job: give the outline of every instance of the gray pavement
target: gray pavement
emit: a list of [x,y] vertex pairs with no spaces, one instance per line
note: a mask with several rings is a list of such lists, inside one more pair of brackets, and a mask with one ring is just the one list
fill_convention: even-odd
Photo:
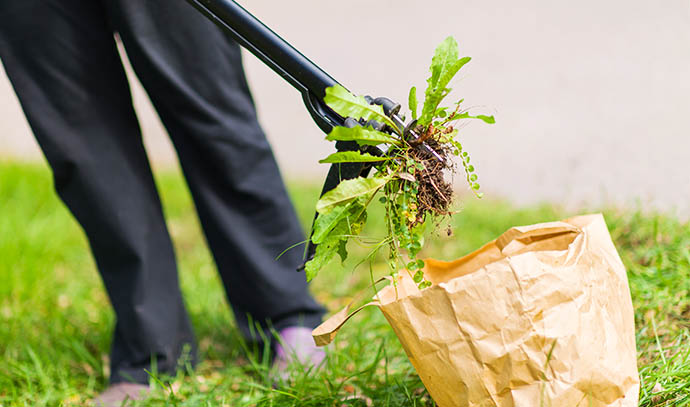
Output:
[[[584,205],[616,204],[639,205],[690,214],[690,0],[623,0],[560,2],[541,0],[484,2],[480,1],[349,0],[341,2],[306,0],[286,2],[256,0],[244,2],[246,7],[352,91],[407,100],[407,90],[414,84],[423,91],[432,50],[446,35],[454,35],[460,44],[462,54],[474,57],[454,86],[452,97],[462,98],[477,111],[496,115],[497,124],[469,123],[462,131],[464,144],[471,153],[486,194],[508,198],[519,204],[547,201],[574,208]],[[333,146],[325,140],[304,109],[299,94],[249,54],[244,59],[261,118],[286,176],[320,179],[328,169],[316,162],[331,152]],[[0,74],[0,155],[40,160],[40,155],[6,79]],[[156,117],[140,87],[135,87],[134,98],[145,134],[146,143],[156,167],[174,164],[174,154]]]

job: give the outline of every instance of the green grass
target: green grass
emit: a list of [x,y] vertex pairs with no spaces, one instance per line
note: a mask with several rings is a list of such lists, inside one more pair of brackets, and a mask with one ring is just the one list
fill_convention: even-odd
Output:
[[[114,318],[81,229],[54,195],[49,171],[43,166],[0,162],[0,407],[84,405],[106,385],[109,343]],[[169,171],[157,178],[178,255],[183,289],[199,342],[203,361],[195,371],[183,368],[176,377],[161,378],[151,399],[137,405],[154,406],[367,406],[425,406],[433,404],[384,318],[376,309],[365,310],[340,333],[334,344],[328,347],[329,359],[325,369],[315,374],[298,374],[292,383],[273,389],[267,370],[267,362],[239,336],[199,228],[187,190],[178,173]],[[642,406],[690,406],[690,225],[667,215],[611,210],[605,212],[612,234],[629,273],[636,315]],[[453,237],[447,237],[444,232],[435,238],[427,254],[449,260],[474,249],[514,225],[553,220],[571,215],[551,205],[517,208],[505,202],[466,198],[464,210],[452,220]],[[369,273],[362,268],[353,273],[351,259],[343,270],[333,264],[316,278],[311,290],[331,311],[342,307],[350,295],[369,284]],[[319,185],[292,182],[290,190],[304,226],[311,221]],[[369,233],[375,233],[377,216],[373,216]]]

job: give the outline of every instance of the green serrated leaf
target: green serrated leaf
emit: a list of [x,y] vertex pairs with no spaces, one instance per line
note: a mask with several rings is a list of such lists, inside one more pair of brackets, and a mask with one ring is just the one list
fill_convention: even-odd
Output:
[[308,262],[305,266],[305,271],[308,282],[324,267],[332,260],[335,254],[339,254],[343,262],[347,256],[346,249],[346,244],[348,239],[347,235],[351,234],[350,222],[346,219],[341,219],[328,235],[321,243],[317,245],[316,251],[313,259]]
[[439,79],[436,85],[437,89],[446,88],[447,86],[461,68],[465,65],[471,61],[471,57],[464,57],[455,61],[442,72],[442,75]]
[[489,124],[493,124],[495,123],[495,119],[494,116],[478,115],[477,114],[476,118],[481,120]]
[[378,162],[388,160],[393,158],[391,157],[382,157],[374,156],[370,154],[366,153],[362,153],[355,151],[346,151],[342,152],[337,152],[330,155],[324,159],[320,160],[319,163],[338,163],[361,162]]
[[329,236],[346,234],[351,235],[356,235],[360,233],[362,225],[366,220],[366,213],[365,208],[367,197],[363,196],[344,205],[339,205],[327,212],[318,214],[314,223],[314,227],[311,239],[314,244],[322,244]]
[[348,254],[347,249],[347,240],[341,240],[337,246],[336,250],[341,259],[341,262],[344,262],[347,258]]
[[430,87],[437,87],[440,80],[451,66],[458,60],[458,45],[455,39],[451,36],[448,36],[442,43],[438,45],[435,51],[430,68],[432,75],[427,81]]
[[340,182],[337,187],[323,195],[316,204],[316,208],[317,212],[322,213],[328,212],[337,206],[348,202],[362,196],[368,196],[372,194],[389,182],[390,178],[367,178],[359,177],[354,179],[346,180]]
[[[307,282],[311,281],[318,273],[323,266],[322,261],[323,263],[323,257],[319,258],[315,257],[308,261],[305,265],[305,273]],[[318,246],[317,249],[318,252]]]
[[323,243],[330,233],[341,220],[349,214],[350,207],[357,204],[354,201],[347,205],[341,205],[334,208],[330,211],[325,213],[319,213],[315,221],[311,239],[314,244],[319,244]]
[[458,47],[457,43],[452,37],[448,37],[438,46],[435,52],[430,69],[432,75],[427,81],[428,85],[425,94],[425,100],[421,115],[418,123],[426,127],[433,119],[437,108],[440,103],[451,90],[446,87],[452,79],[462,67],[470,61],[471,57],[465,57],[458,59]]
[[417,96],[416,92],[416,88],[414,85],[410,90],[409,92],[408,101],[409,108],[411,112],[412,118],[413,120],[417,120],[418,116],[417,114],[418,104]]
[[318,272],[330,262],[337,252],[341,239],[331,238],[317,246],[315,254],[313,258],[305,264],[305,272],[307,281],[311,281],[318,273]]
[[486,123],[490,124],[494,124],[495,123],[495,119],[493,116],[479,115],[474,116],[469,114],[470,113],[464,112],[466,113],[456,114],[453,119],[454,120],[465,119],[478,119],[483,121]]
[[327,105],[337,113],[344,117],[352,117],[356,119],[362,118],[366,120],[375,120],[381,123],[384,123],[396,130],[397,126],[393,123],[391,119],[384,114],[382,106],[378,105],[371,105],[361,96],[355,96],[339,84],[326,89],[326,94],[324,101]]
[[333,128],[326,138],[326,140],[333,141],[356,141],[360,146],[367,145],[375,146],[381,144],[388,144],[401,145],[397,138],[388,134],[375,130],[370,127],[364,127],[358,126],[350,128],[338,126]]
[[[367,212],[360,209],[358,213],[355,209],[351,210],[352,217],[348,218],[349,222],[350,235],[359,235],[362,231],[366,222],[367,218]],[[350,220],[358,215],[359,215],[354,221]],[[363,205],[367,203],[362,203]]]

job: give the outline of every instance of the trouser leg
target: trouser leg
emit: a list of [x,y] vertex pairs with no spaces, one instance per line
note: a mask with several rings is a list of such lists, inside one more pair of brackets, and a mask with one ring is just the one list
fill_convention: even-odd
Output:
[[52,169],[56,191],[84,229],[117,317],[111,356],[111,382],[131,380],[147,383],[151,358],[155,358],[159,371],[173,373],[184,344],[193,344],[193,335],[180,293],[173,250],[131,102],[130,92],[113,39],[112,30],[101,1],[63,0],[24,0],[20,1],[0,1],[0,56],[35,135]]
[[108,8],[135,70],[151,98],[174,143],[199,214],[201,223],[220,273],[240,328],[248,336],[250,331],[247,315],[262,323],[269,320],[277,327],[299,324],[314,326],[319,323],[323,310],[309,294],[304,274],[294,271],[301,260],[301,250],[291,250],[276,261],[276,256],[290,246],[305,238],[287,194],[270,147],[257,121],[256,114],[243,71],[239,47],[215,26],[182,0],[107,0]]

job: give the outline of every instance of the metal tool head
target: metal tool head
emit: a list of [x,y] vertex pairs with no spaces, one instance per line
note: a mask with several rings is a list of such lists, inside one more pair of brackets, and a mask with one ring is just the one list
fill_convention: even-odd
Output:
[[390,129],[396,133],[412,146],[423,149],[428,152],[441,163],[445,164],[445,159],[436,151],[425,142],[421,138],[415,129],[416,125],[416,119],[405,125],[404,120],[398,114],[401,108],[400,104],[395,102],[390,99],[384,97],[372,98],[368,96],[365,96],[365,100],[371,104],[374,104],[382,106],[385,114],[393,121],[397,128],[398,129]]
[[391,119],[402,132],[402,134],[398,134],[409,144],[421,148],[428,152],[441,163],[445,164],[445,159],[436,151],[425,142],[426,141],[421,140],[421,136],[417,133],[416,128],[417,120],[412,120],[406,125],[401,117],[397,115],[397,111],[389,116]]

